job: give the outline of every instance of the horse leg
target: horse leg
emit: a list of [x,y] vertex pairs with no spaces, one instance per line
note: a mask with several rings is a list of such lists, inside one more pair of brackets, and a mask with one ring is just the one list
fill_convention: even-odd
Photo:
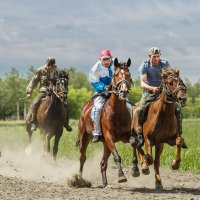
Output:
[[150,140],[147,138],[145,138],[145,146],[147,153],[145,156],[145,159],[148,165],[152,165],[153,163],[152,148],[152,146]]
[[155,145],[155,158],[154,162],[155,178],[155,188],[158,189],[163,189],[162,183],[161,181],[159,169],[160,165],[160,156],[163,150],[163,146],[165,146],[161,143],[162,144]]
[[82,177],[83,169],[84,164],[86,160],[86,153],[87,147],[89,143],[89,134],[85,131],[80,137],[80,148],[79,146],[80,152],[80,159],[79,157],[80,161],[79,176]]
[[[112,139],[110,138],[112,137],[106,137],[105,139],[109,149],[112,153],[114,158],[114,160],[118,169],[118,183],[125,182],[127,182],[127,180],[125,176],[123,170],[122,172],[121,162],[121,158],[118,153],[114,143]],[[109,134],[104,134],[107,135]]]
[[40,130],[41,141],[42,143],[43,153],[45,154],[49,153],[47,151],[47,142],[46,135],[44,131]]
[[[62,135],[63,129],[62,127],[61,129],[57,129],[56,131],[54,143],[53,150],[53,157],[56,162],[57,153],[58,151],[58,147],[59,141]],[[50,150],[50,141],[51,137],[48,141],[48,144]]]
[[103,143],[104,147],[104,152],[103,157],[100,164],[101,166],[102,180],[104,189],[107,185],[108,185],[106,173],[108,161],[108,159],[111,153],[106,143],[105,142]]
[[183,142],[183,140],[179,135],[176,139],[176,144],[177,148],[175,161],[174,159],[171,164],[172,169],[176,170],[179,169],[181,160],[181,150]]
[[52,136],[52,134],[48,133],[46,137],[46,149],[47,153],[50,153],[50,143]]
[[130,140],[131,145],[133,149],[133,156],[132,163],[133,161],[133,166],[131,174],[133,177],[137,177],[140,176],[139,168],[138,167],[138,163],[137,150],[137,146],[136,142],[135,137],[131,137]]
[[32,130],[31,132],[30,128],[28,129],[27,127],[27,130],[29,138],[28,146],[26,147],[25,152],[26,155],[30,155],[32,151],[31,142],[32,134]]

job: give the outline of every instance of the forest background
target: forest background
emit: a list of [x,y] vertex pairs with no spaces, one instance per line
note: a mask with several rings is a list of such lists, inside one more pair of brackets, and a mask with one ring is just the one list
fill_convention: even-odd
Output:
[[[31,103],[38,93],[39,88],[37,87],[34,91],[31,99],[27,100],[20,100],[21,98],[26,97],[26,88],[36,71],[36,69],[32,66],[30,66],[27,71],[26,75],[22,76],[15,67],[10,70],[10,71],[0,78],[0,120],[17,120],[24,119],[26,115],[28,109]],[[73,67],[68,67],[64,68],[69,74],[69,91],[67,100],[69,107],[69,113],[71,119],[78,119],[80,115],[81,110],[83,106],[92,96],[94,91],[90,85],[87,75],[83,72],[78,71]],[[193,84],[189,79],[184,78],[184,83],[186,84],[188,97],[187,104],[183,109],[183,118],[200,118],[200,80]],[[139,80],[136,78],[129,94],[129,101],[133,104],[137,102],[141,99],[142,90],[140,87]]]

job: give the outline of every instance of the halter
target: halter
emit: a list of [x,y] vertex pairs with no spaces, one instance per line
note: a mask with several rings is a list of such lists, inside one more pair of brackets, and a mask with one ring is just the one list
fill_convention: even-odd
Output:
[[[114,76],[112,79],[112,87],[116,90],[114,90],[110,92],[117,94],[115,95],[120,95],[121,90],[120,89],[123,83],[124,84],[125,84],[128,90],[129,91],[131,87],[132,81],[129,82],[128,79],[127,81],[123,75],[123,79],[119,80],[115,85],[114,80]],[[125,68],[127,69],[129,68],[127,68],[125,63],[124,63],[118,67],[114,74],[116,75],[118,74],[120,70],[124,70]],[[131,78],[130,80],[132,80]],[[124,92],[123,90],[122,92]]]
[[170,77],[171,78],[176,81],[177,81],[177,83],[175,91],[172,91],[166,83],[165,81],[162,82],[163,90],[163,91],[166,95],[167,96],[172,98],[171,102],[170,100],[165,100],[166,103],[173,103],[177,101],[177,95],[180,90],[182,90],[186,92],[186,88],[184,84],[182,85],[180,85],[180,79],[179,77],[175,77],[171,75],[166,78],[167,81]]
[[[58,98],[62,101],[60,102],[64,102],[66,98],[67,94],[66,95],[67,91],[66,92],[67,88],[66,89],[65,85],[68,81],[68,79],[64,77],[59,77],[56,82],[56,86],[53,86],[53,92],[56,96]],[[60,87],[59,91],[58,88],[58,87]]]

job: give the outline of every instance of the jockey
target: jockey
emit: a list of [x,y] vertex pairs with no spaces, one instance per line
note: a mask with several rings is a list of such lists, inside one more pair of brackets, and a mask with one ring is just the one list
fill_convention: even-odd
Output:
[[[37,110],[43,98],[44,98],[48,95],[49,91],[49,89],[53,83],[54,85],[58,77],[59,70],[55,64],[56,62],[54,58],[50,57],[49,56],[46,60],[46,64],[38,69],[36,73],[28,85],[26,90],[27,96],[29,99],[32,95],[32,92],[39,82],[40,84],[40,88],[38,96],[36,98],[33,103],[31,108],[32,108],[31,126],[31,131],[35,131],[37,127],[37,121],[36,116]],[[66,122],[64,126],[69,132],[73,130],[72,129],[69,125],[69,118],[67,114],[67,117]],[[65,105],[66,112],[68,111],[66,102],[64,105]]]
[[[95,91],[94,95],[107,91],[110,87],[113,73],[111,68],[112,68],[114,62],[112,58],[111,52],[107,49],[100,51],[100,56],[99,60],[91,69],[89,73],[89,80]],[[102,109],[104,104],[106,100],[106,96],[98,95],[94,98],[94,106],[91,112],[91,117],[94,124],[93,139],[93,143],[97,142],[101,139],[102,135],[101,127],[100,122]]]
[[[140,104],[138,112],[138,124],[137,131],[140,136],[140,145],[143,145],[143,129],[144,117],[145,111],[147,107],[155,98],[159,96],[160,92],[160,88],[162,80],[160,75],[161,73],[162,68],[166,67],[170,67],[170,65],[168,61],[162,58],[161,59],[161,54],[160,49],[156,47],[152,47],[149,51],[149,59],[143,62],[140,66],[138,70],[140,74],[140,83],[143,90],[142,97],[140,101]],[[177,119],[178,129],[178,134],[181,135],[182,133],[182,115],[180,106],[176,103],[175,115]],[[182,148],[187,148],[187,144],[183,143]]]

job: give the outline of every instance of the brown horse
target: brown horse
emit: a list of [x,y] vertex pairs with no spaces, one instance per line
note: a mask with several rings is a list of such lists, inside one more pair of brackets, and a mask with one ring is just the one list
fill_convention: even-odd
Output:
[[[107,165],[108,159],[111,153],[113,154],[115,163],[116,163],[118,170],[118,182],[126,182],[127,180],[122,170],[121,163],[121,158],[117,151],[115,144],[116,142],[121,141],[125,143],[129,142],[132,130],[131,123],[131,116],[130,112],[127,108],[126,104],[127,104],[126,98],[131,86],[132,82],[131,76],[129,71],[129,67],[131,63],[130,57],[126,63],[119,63],[117,57],[114,61],[114,74],[112,80],[112,89],[110,92],[110,96],[106,102],[102,111],[101,123],[103,136],[104,136],[103,142],[104,150],[103,157],[100,164],[101,168],[103,187],[104,187],[108,184],[106,175]],[[86,160],[86,152],[88,144],[92,137],[92,132],[94,128],[91,117],[91,112],[93,105],[93,99],[90,99],[83,107],[79,122],[78,129],[78,137],[77,144],[80,148],[80,165],[79,176],[82,177],[83,167]],[[133,158],[133,176],[139,176],[139,170],[137,166],[138,160]],[[134,158],[136,158],[136,148],[133,144],[133,150]]]
[[[186,94],[186,88],[183,82],[180,78],[178,69],[175,70],[169,67],[167,67],[162,70],[161,74],[162,80],[162,91],[158,98],[156,99],[150,104],[146,120],[143,125],[143,132],[145,144],[145,148],[148,154],[144,155],[140,154],[142,169],[148,174],[149,169],[148,166],[154,163],[155,177],[155,183],[156,189],[162,189],[163,187],[161,181],[159,170],[160,162],[160,156],[163,150],[164,142],[172,146],[176,144],[177,148],[176,159],[171,163],[172,169],[178,169],[180,165],[181,159],[181,149],[183,142],[183,140],[177,132],[177,120],[175,114],[176,103],[178,100],[180,104],[184,105],[187,99]],[[133,120],[135,131],[138,123],[138,117],[137,113],[138,109],[138,105],[136,105],[134,109],[135,110],[134,121]],[[152,146],[155,145],[155,158],[153,162],[152,154]]]
[[[66,115],[67,115],[64,103],[67,96],[66,92],[68,87],[68,74],[63,70],[62,69],[59,73],[58,78],[55,85],[53,83],[51,88],[50,89],[50,95],[48,95],[44,98],[39,107],[37,111],[37,123],[40,130],[41,137],[43,145],[43,148],[44,152],[49,153],[50,151],[50,141],[53,136],[55,136],[54,144],[53,149],[53,156],[56,161],[56,159],[57,154],[59,141],[62,135],[63,131],[63,126],[66,120]],[[26,123],[26,129],[28,133],[29,137],[29,145],[26,150],[26,151],[30,151],[31,149],[31,140],[32,134],[30,120],[30,112],[27,116]]]

